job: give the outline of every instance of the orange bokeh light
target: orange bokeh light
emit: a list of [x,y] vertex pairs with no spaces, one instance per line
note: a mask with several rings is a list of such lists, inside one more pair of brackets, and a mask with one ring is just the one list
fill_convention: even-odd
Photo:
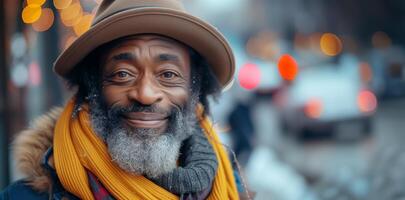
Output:
[[83,11],[81,6],[79,2],[72,4],[66,8],[62,10],[61,10],[60,14],[62,21],[68,21],[75,20],[75,18],[79,18]]
[[60,9],[64,9],[70,6],[72,2],[72,0],[53,0],[53,1],[55,8]]
[[365,112],[374,112],[377,107],[377,101],[376,97],[371,91],[365,90],[363,91],[361,91],[358,96],[357,101],[360,111]]
[[46,1],[47,0],[27,0],[27,5],[33,5],[34,4],[38,6],[42,6]]
[[320,117],[322,113],[323,109],[323,107],[322,102],[318,99],[312,99],[308,101],[304,108],[304,112],[308,117],[313,118],[315,119]]
[[291,81],[295,79],[298,73],[298,65],[295,59],[291,56],[287,54],[284,55],[283,54],[279,60],[278,66],[279,72],[281,76],[283,79]]
[[66,19],[62,18],[62,20],[61,20],[64,25],[68,27],[72,27],[78,24],[82,18],[83,16],[83,12],[80,12],[77,16],[71,19]]
[[341,53],[343,47],[342,43],[340,39],[337,35],[330,33],[325,33],[321,36],[320,43],[320,47],[322,52],[326,55],[331,56],[335,56]]
[[385,32],[379,31],[375,33],[374,33],[372,37],[372,43],[375,48],[386,48],[390,46],[392,42],[390,38]]
[[43,10],[42,8],[42,14],[40,18],[36,22],[32,24],[33,29],[39,32],[42,32],[47,30],[53,25],[54,19],[54,14],[52,10],[48,8],[44,8]]
[[40,6],[36,4],[30,4],[32,5],[28,5],[23,9],[22,14],[22,18],[24,23],[33,23],[37,21],[40,17],[42,12],[42,10]]
[[92,20],[93,20],[94,16],[95,15],[87,14],[81,18],[80,22],[75,25],[74,27],[74,31],[77,36],[79,36],[86,32],[90,28]]

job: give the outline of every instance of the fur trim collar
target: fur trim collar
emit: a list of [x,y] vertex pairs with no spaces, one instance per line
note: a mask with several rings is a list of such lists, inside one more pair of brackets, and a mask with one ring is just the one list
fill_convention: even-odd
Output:
[[[53,108],[51,111],[37,118],[27,130],[25,130],[18,134],[13,143],[13,151],[17,166],[17,169],[25,175],[30,186],[36,191],[41,192],[51,191],[52,185],[52,180],[48,171],[41,166],[42,159],[47,149],[52,146],[53,140],[54,128],[57,120],[62,111],[62,108]],[[49,160],[49,165],[53,166],[52,156]]]

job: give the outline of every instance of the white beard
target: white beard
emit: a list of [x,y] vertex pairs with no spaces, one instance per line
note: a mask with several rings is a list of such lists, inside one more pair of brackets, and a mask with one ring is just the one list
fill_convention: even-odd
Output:
[[122,169],[135,174],[145,175],[151,178],[155,178],[161,175],[169,172],[176,168],[176,163],[178,158],[181,141],[167,133],[154,137],[142,138],[136,137],[134,134],[130,135],[123,130],[107,135],[106,141],[108,145],[108,149],[113,161],[119,165]]
[[108,115],[97,99],[89,102],[92,126],[96,133],[104,140],[108,147],[108,150],[113,162],[123,169],[131,173],[139,175],[144,175],[150,178],[155,178],[163,174],[170,172],[176,168],[182,142],[189,136],[195,132],[195,126],[197,123],[195,113],[190,111],[196,107],[189,105],[185,111],[180,111],[175,115],[173,120],[169,120],[169,127],[166,133],[160,134],[153,129],[129,128],[123,126],[123,122],[116,118]]

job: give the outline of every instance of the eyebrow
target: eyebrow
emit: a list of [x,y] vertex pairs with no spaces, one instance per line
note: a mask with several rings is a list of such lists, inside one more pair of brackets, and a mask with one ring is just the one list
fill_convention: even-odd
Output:
[[114,55],[111,59],[114,61],[122,61],[122,60],[126,61],[131,60],[129,61],[136,60],[135,54],[134,56],[133,54],[126,52],[122,53],[120,53],[116,55]]
[[[135,55],[131,53],[127,52],[123,52],[115,55],[110,58],[109,60],[116,61],[133,61],[137,59]],[[176,55],[164,53],[163,54],[159,54],[155,59],[156,62],[163,62],[170,61],[178,63],[180,63],[180,58]]]
[[171,61],[175,62],[179,62],[180,59],[179,58],[177,55],[169,54],[159,54],[156,59],[159,62]]

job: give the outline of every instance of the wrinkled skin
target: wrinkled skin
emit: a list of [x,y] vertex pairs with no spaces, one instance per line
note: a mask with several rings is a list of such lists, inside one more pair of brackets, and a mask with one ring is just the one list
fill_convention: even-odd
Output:
[[168,119],[173,109],[179,110],[184,107],[189,99],[190,75],[190,56],[187,47],[175,41],[168,38],[155,35],[143,35],[139,36],[132,36],[120,42],[102,56],[102,64],[101,68],[102,80],[102,95],[108,108],[119,107],[127,107],[135,103],[141,106],[152,106],[157,109],[151,110],[139,110],[136,112],[127,112],[122,115],[122,120],[129,128],[148,129],[155,129],[157,134],[165,132],[168,126]]

